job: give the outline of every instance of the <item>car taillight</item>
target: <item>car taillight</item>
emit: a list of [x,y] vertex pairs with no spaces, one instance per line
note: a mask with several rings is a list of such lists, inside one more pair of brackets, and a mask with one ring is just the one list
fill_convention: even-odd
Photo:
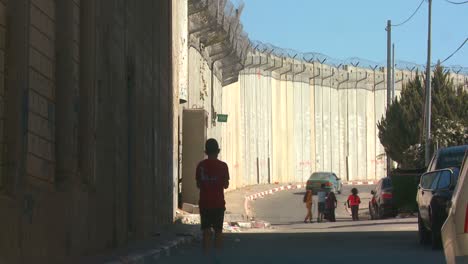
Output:
[[393,194],[391,193],[382,193],[382,198],[386,199],[390,199],[393,198]]
[[333,184],[330,182],[328,182],[324,185],[328,186],[332,186]]
[[466,206],[465,220],[464,233],[468,233],[468,203]]

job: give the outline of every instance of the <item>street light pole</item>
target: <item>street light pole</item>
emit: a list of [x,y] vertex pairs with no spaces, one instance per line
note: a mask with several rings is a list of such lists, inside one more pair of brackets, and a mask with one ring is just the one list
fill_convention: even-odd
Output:
[[426,123],[425,132],[426,137],[425,140],[425,165],[428,166],[431,156],[431,98],[431,24],[432,4],[432,0],[428,0],[429,7],[428,18],[428,33],[427,54],[426,77],[426,120],[425,125]]
[[387,29],[386,27],[387,33],[387,110],[390,106],[391,102],[391,97],[392,77],[392,72],[391,74],[392,66],[391,47],[391,20],[388,20],[387,23]]

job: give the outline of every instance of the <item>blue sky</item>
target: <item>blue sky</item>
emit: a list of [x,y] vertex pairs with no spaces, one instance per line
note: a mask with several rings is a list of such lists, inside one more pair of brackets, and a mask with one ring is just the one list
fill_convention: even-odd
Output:
[[[345,59],[353,57],[357,57],[378,62],[386,62],[386,33],[385,28],[388,19],[392,20],[393,25],[404,21],[411,15],[421,2],[421,0],[250,0],[244,0],[245,6],[241,19],[245,30],[251,39],[269,43],[280,47],[293,49],[303,52],[318,52],[337,59]],[[460,5],[455,5],[448,3],[444,0],[433,0],[432,13],[432,61],[443,60],[459,47],[462,42],[468,37],[468,4]],[[428,5],[426,0],[418,12],[409,22],[402,26],[392,28],[392,40],[395,44],[396,53],[396,59],[421,64],[425,64],[427,53],[427,25]],[[461,50],[444,64],[448,65],[461,65],[468,68],[468,42]],[[459,2],[463,0],[452,0]]]

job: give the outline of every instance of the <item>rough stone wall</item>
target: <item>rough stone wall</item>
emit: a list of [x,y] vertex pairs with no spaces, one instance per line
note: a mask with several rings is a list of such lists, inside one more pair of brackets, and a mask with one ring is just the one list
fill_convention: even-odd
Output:
[[28,98],[29,104],[27,142],[28,149],[26,165],[28,177],[34,178],[30,181],[44,181],[52,184],[55,180],[55,125],[56,81],[55,71],[56,67],[56,55],[55,51],[56,29],[56,21],[55,4],[53,0],[31,0],[30,4],[29,41],[29,81]]
[[[173,143],[172,138],[176,95],[172,88],[172,50],[171,1],[89,0],[58,1],[50,0],[2,0],[0,4],[0,119],[5,128],[5,135],[0,142],[6,145],[6,156],[2,156],[1,165],[7,165],[1,174],[0,195],[0,263],[66,263],[72,258],[122,246],[130,240],[148,237],[173,220],[174,210]],[[9,23],[5,32],[5,20]],[[8,74],[4,83],[5,70]]]
[[6,30],[7,26],[6,24],[7,20],[6,13],[6,8],[7,0],[2,0],[4,1],[0,1],[0,190],[4,187],[5,168],[6,163],[5,158],[5,134],[4,130],[5,124],[5,107],[6,103],[5,101],[6,97],[5,72],[5,59],[6,51],[5,53],[6,45]]

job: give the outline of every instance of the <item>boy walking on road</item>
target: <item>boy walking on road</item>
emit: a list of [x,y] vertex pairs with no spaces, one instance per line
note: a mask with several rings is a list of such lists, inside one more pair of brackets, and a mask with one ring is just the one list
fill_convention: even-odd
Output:
[[200,208],[201,227],[203,234],[203,249],[205,254],[208,254],[211,248],[212,230],[213,228],[215,235],[215,249],[222,249],[222,233],[224,218],[225,207],[224,192],[229,186],[229,173],[227,164],[219,160],[218,157],[220,151],[218,143],[215,139],[208,139],[205,144],[205,151],[207,158],[199,163],[196,170],[196,178],[197,186],[200,190],[199,208]]

